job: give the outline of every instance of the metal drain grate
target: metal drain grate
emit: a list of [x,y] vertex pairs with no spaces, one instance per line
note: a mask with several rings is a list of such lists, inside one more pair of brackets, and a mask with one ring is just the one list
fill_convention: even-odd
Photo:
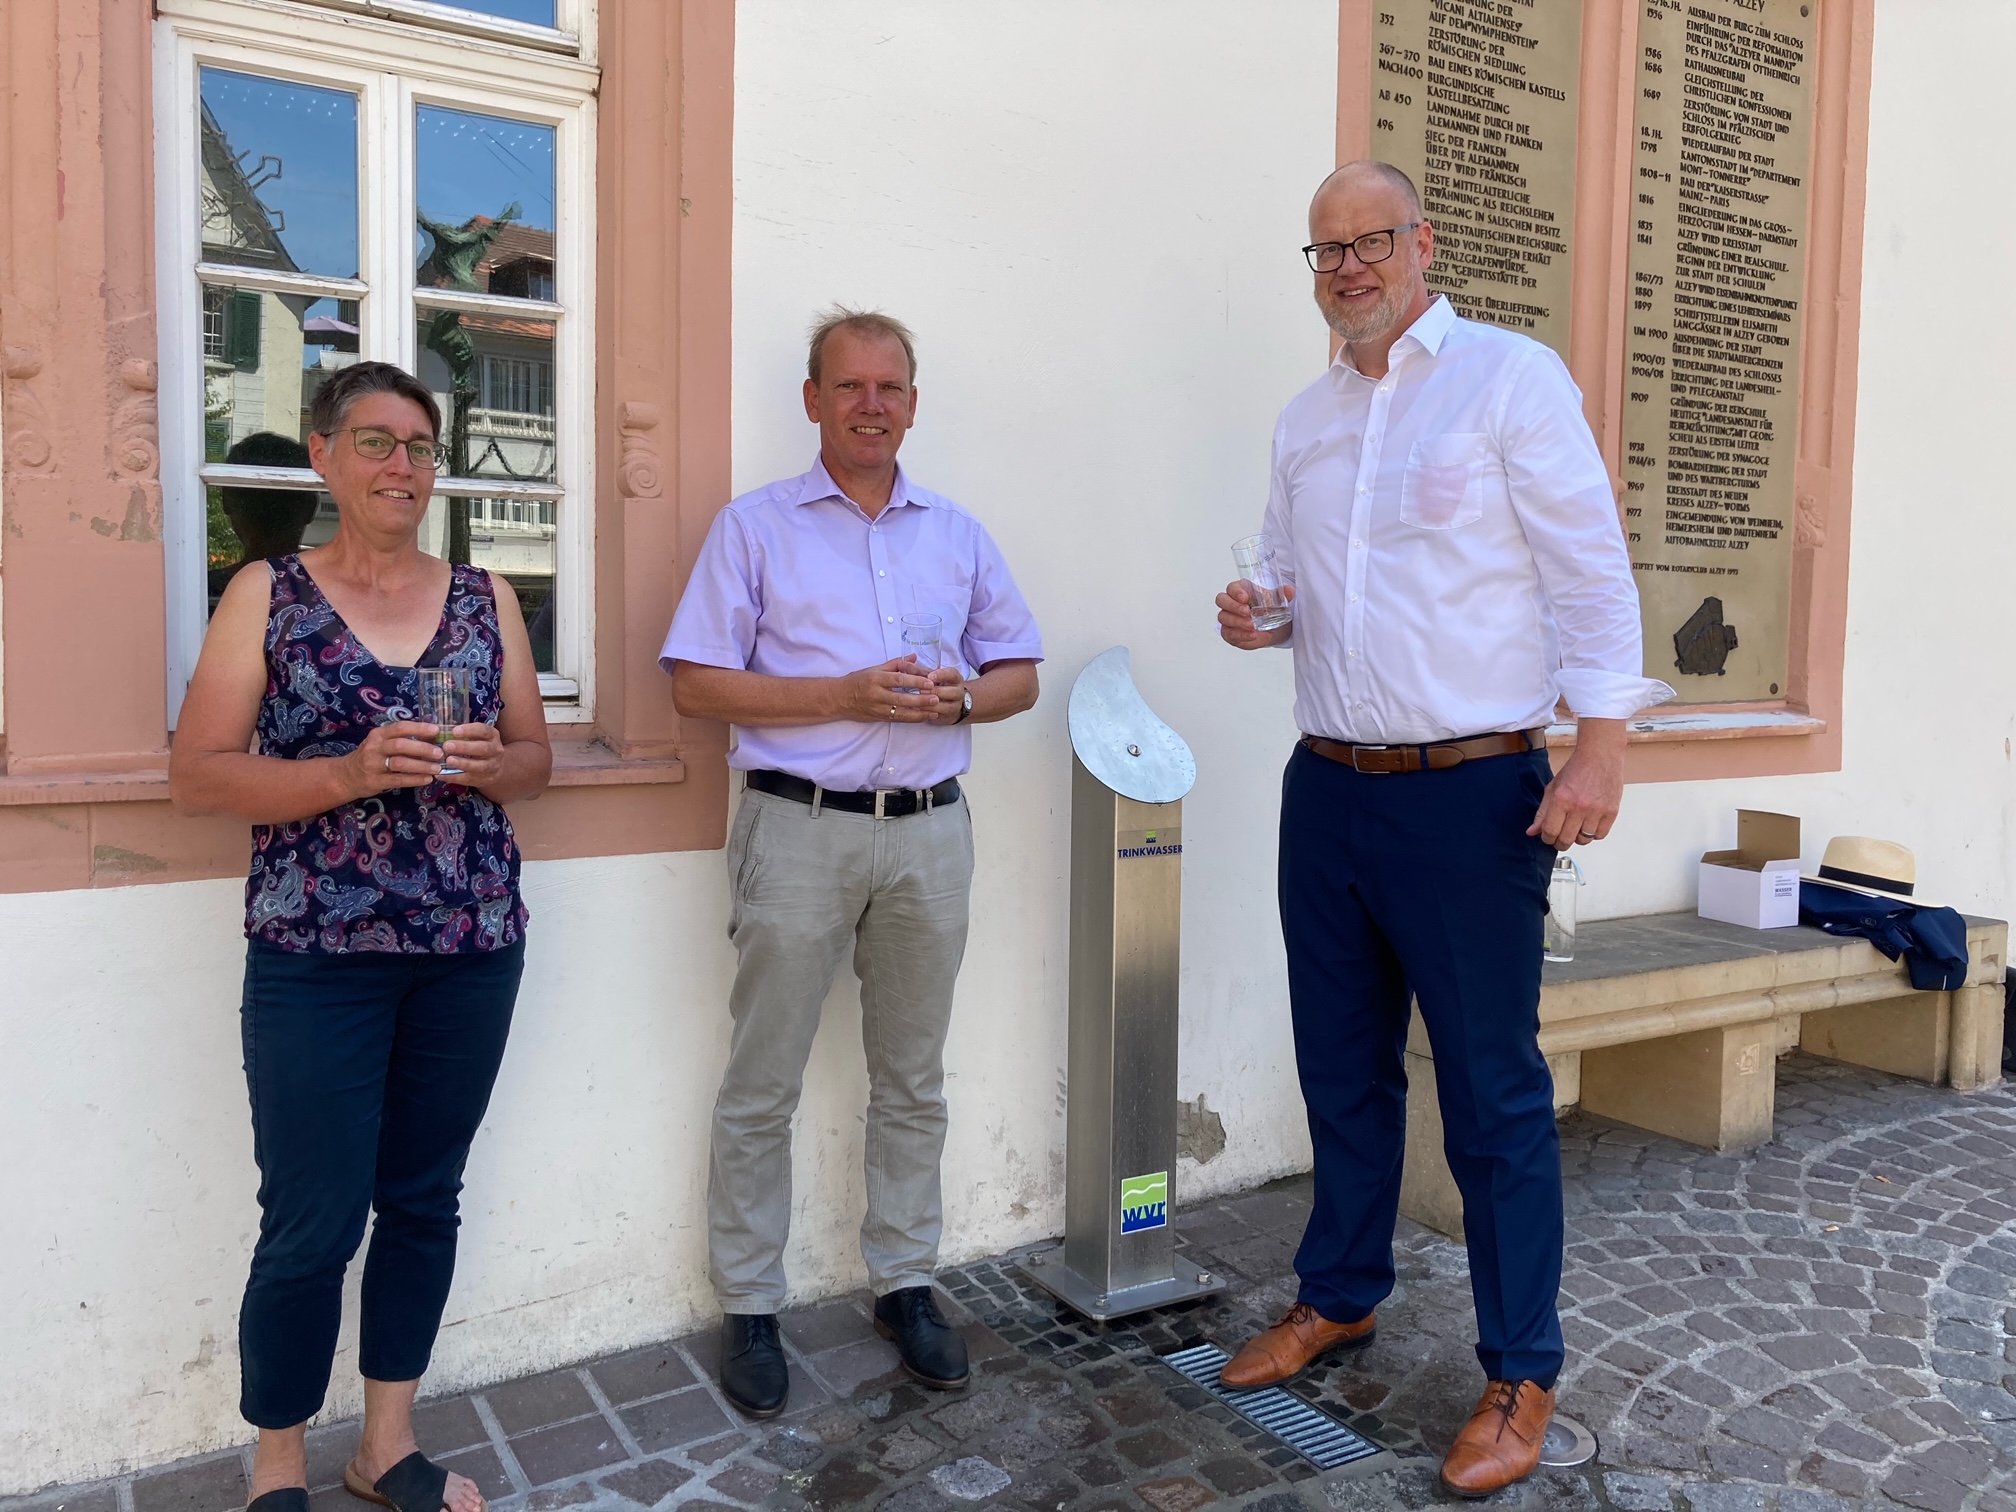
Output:
[[1276,1386],[1242,1391],[1222,1387],[1219,1372],[1230,1357],[1224,1349],[1212,1344],[1202,1344],[1159,1357],[1162,1362],[1304,1457],[1319,1469],[1329,1470],[1382,1454],[1383,1448],[1312,1405]]

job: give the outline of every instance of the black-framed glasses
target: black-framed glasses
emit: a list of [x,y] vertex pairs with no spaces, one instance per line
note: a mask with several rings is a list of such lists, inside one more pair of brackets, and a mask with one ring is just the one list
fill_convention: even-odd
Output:
[[402,442],[388,431],[370,427],[349,427],[341,431],[327,434],[349,433],[359,455],[374,461],[382,461],[390,457],[395,449],[403,444],[411,465],[417,469],[432,471],[440,465],[444,451],[439,443],[431,439],[417,438]]
[[1387,260],[1392,256],[1397,234],[1418,228],[1424,222],[1415,222],[1385,230],[1369,232],[1349,242],[1323,242],[1309,245],[1302,249],[1312,271],[1319,273],[1335,272],[1342,267],[1347,249],[1354,254],[1362,265],[1368,266]]

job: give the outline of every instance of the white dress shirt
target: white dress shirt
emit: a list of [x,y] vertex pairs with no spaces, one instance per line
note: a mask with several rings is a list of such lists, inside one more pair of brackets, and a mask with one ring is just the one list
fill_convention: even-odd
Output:
[[1460,318],[1438,297],[1392,347],[1386,376],[1368,379],[1339,355],[1326,373],[1286,405],[1274,435],[1270,497],[1263,529],[1296,592],[1292,637],[1298,726],[1306,733],[1366,744],[1409,744],[1547,725],[1562,695],[1578,715],[1617,719],[1674,696],[1667,684],[1644,677],[1638,599],[1609,477],[1582,412],[1579,392],[1556,353],[1527,337]]

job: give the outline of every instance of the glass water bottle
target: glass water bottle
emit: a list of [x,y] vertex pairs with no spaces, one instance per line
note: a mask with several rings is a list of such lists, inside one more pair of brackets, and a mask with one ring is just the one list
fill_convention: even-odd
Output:
[[1577,923],[1577,891],[1584,883],[1579,866],[1569,852],[1558,853],[1550,876],[1548,890],[1548,910],[1543,927],[1543,958],[1548,961],[1563,962],[1573,961]]

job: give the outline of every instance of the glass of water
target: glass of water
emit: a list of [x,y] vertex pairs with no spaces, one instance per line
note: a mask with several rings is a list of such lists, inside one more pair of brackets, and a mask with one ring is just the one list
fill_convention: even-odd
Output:
[[925,670],[934,670],[943,664],[943,654],[941,642],[942,623],[941,616],[923,613],[904,615],[901,622],[902,638],[906,654],[914,655]]
[[1268,631],[1288,624],[1293,615],[1273,548],[1263,535],[1253,535],[1235,542],[1232,547],[1236,572],[1248,591],[1250,607],[1256,629]]
[[[417,695],[414,716],[417,720],[436,724],[440,729],[434,738],[437,745],[444,746],[451,738],[454,727],[470,722],[471,702],[470,671],[460,668],[416,668]],[[463,775],[461,769],[444,764],[439,773],[443,777]]]
[[1557,855],[1550,875],[1548,893],[1548,911],[1543,923],[1543,959],[1557,963],[1574,961],[1577,926],[1578,889],[1586,884],[1577,861],[1566,851]]

